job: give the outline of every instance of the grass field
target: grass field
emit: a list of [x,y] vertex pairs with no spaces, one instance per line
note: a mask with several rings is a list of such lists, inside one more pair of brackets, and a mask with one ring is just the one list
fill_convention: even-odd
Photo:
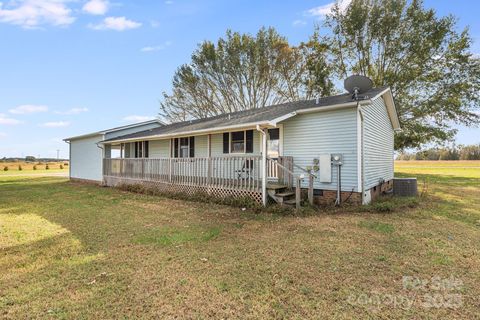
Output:
[[[52,162],[25,162],[0,162],[0,175],[11,175],[18,174],[35,173],[68,172],[68,161]],[[48,169],[46,168],[48,164]]]
[[33,178],[0,176],[0,318],[13,319],[36,318],[56,319],[209,318],[295,318],[333,318],[337,319],[370,318],[395,319],[478,318],[480,307],[480,162],[403,162],[396,164],[398,176],[417,176],[424,195],[417,201],[410,199],[385,202],[402,204],[394,212],[374,213],[376,206],[360,209],[329,210],[305,217],[285,216],[263,213],[259,214],[219,205],[182,201],[124,192],[118,190],[68,182],[62,178],[49,177]]

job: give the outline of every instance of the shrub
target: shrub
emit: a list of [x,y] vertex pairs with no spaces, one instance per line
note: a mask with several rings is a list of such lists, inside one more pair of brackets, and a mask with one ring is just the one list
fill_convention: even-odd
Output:
[[66,166],[70,165],[67,163],[62,164],[65,166]]
[[33,165],[33,170],[37,170],[37,166],[35,165]]
[[9,169],[8,166],[4,166],[3,170],[6,171],[10,170]]
[[61,163],[59,167],[60,169],[64,169],[64,167]]
[[49,166],[50,165],[46,164],[45,170],[49,170]]
[[18,165],[18,170],[21,171],[23,170],[21,165]]

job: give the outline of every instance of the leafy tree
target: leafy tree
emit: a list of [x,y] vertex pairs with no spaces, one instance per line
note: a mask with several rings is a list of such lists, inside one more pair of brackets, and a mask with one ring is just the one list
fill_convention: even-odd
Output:
[[470,126],[479,123],[480,117],[474,112],[480,101],[480,61],[470,51],[472,40],[467,29],[457,33],[456,19],[452,16],[438,17],[434,10],[424,8],[422,0],[353,0],[345,11],[336,3],[331,14],[327,16],[324,25],[332,32],[323,39],[329,45],[336,76],[342,79],[353,73],[365,75],[371,78],[376,86],[390,86],[394,95],[403,131],[396,135],[395,148],[400,149],[413,147],[417,148],[426,143],[433,142],[441,142],[451,139],[457,131],[450,125],[454,123]]
[[480,144],[476,144],[478,145],[473,145],[461,146],[460,153],[460,159],[463,160],[480,160]]
[[191,62],[178,68],[174,76],[172,94],[163,93],[163,100],[160,105],[160,116],[171,121],[178,121],[208,117],[231,112],[258,108],[274,104],[311,97],[318,94],[328,95],[332,92],[333,84],[329,79],[330,71],[326,59],[327,47],[318,43],[318,33],[315,33],[309,41],[297,47],[290,46],[285,38],[281,36],[272,28],[261,28],[255,37],[248,34],[242,34],[228,30],[224,38],[218,39],[217,43],[206,41],[200,44],[191,57]]

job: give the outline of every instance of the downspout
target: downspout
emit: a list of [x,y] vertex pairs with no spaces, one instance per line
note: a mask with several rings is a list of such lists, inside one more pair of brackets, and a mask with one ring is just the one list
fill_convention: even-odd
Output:
[[362,201],[362,205],[364,202],[365,194],[364,163],[364,133],[364,117],[363,110],[361,106],[359,100],[357,103],[357,107],[360,117],[360,122],[361,120],[360,127],[360,139],[361,147],[360,145],[361,151],[361,157],[360,161],[361,165],[361,183]]
[[260,132],[262,135],[262,200],[263,206],[267,206],[267,181],[266,164],[267,154],[266,156],[267,150],[266,146],[267,144],[267,134],[263,128],[262,130],[258,124],[255,129]]
[[102,178],[103,183],[106,183],[103,181],[104,179],[104,163],[105,155],[105,151],[103,147],[99,146],[99,142],[95,143],[98,148],[102,150],[102,163],[101,161],[102,167]]

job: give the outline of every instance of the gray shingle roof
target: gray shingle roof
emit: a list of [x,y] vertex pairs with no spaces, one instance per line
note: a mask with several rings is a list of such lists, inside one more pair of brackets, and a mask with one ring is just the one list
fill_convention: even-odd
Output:
[[[156,128],[116,137],[111,139],[104,140],[104,142],[131,139],[141,138],[160,135],[171,135],[204,130],[261,122],[267,122],[296,111],[312,108],[331,106],[347,103],[353,101],[351,94],[346,93],[344,94],[321,98],[320,97],[318,105],[315,100],[306,100],[291,102],[254,109],[224,114],[208,118],[174,123]],[[362,98],[373,98],[388,87],[380,87],[372,89],[359,96]]]

